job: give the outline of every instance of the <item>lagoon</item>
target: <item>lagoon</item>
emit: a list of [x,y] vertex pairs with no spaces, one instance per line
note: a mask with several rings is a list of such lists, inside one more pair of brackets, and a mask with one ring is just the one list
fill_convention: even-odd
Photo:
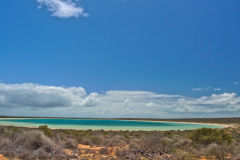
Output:
[[162,131],[171,130],[189,130],[201,128],[222,128],[222,126],[206,124],[185,123],[177,122],[149,121],[127,120],[116,120],[94,119],[60,119],[40,118],[4,118],[0,119],[0,125],[30,127],[38,127],[42,125],[46,125],[50,128],[55,129],[71,129],[86,130],[90,129],[95,130],[142,130],[146,131],[157,130],[164,130]]

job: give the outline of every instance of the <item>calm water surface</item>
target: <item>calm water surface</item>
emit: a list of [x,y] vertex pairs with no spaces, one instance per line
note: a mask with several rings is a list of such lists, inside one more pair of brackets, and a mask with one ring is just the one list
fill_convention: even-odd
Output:
[[165,122],[142,121],[138,121],[118,120],[104,120],[84,119],[0,119],[0,125],[11,125],[18,126],[33,127],[37,127],[43,125],[47,125],[51,128],[66,129],[80,129],[87,130],[85,129],[101,130],[99,129],[108,130],[186,130],[202,128],[204,127],[209,128],[221,128],[221,126],[212,125],[200,124],[179,123]]

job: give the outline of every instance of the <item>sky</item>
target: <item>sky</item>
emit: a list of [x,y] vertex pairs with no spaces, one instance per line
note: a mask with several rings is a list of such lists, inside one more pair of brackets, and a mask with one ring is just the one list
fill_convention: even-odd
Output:
[[199,1],[193,0],[46,0],[30,0],[26,1],[12,0],[2,0],[0,10],[0,115],[23,116],[99,117],[112,118],[118,117],[145,118],[230,117],[240,116],[240,40],[240,19],[239,0],[203,0]]

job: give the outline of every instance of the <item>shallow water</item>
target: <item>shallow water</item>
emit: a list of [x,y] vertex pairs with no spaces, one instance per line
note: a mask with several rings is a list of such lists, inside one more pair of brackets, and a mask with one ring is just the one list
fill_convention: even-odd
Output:
[[0,125],[22,126],[27,127],[37,127],[43,125],[48,125],[50,129],[51,128],[64,129],[77,129],[88,130],[86,129],[99,130],[101,129],[106,130],[188,130],[202,128],[222,128],[221,126],[202,124],[181,123],[167,122],[139,121],[117,120],[105,120],[83,119],[32,119],[28,118],[30,119],[0,119]]

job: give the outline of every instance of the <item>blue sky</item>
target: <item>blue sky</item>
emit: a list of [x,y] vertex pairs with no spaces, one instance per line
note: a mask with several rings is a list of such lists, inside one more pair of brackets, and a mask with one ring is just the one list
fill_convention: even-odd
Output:
[[[13,89],[13,83],[25,91],[33,90],[32,86],[40,86],[48,90],[48,86],[59,87],[68,92],[68,87],[83,87],[86,93],[82,94],[87,98],[94,93],[103,98],[104,104],[85,109],[80,105],[80,111],[87,110],[82,114],[73,115],[69,110],[63,107],[66,111],[66,116],[80,116],[105,117],[109,115],[115,118],[117,110],[113,105],[121,107],[120,102],[124,103],[129,101],[140,102],[144,99],[144,105],[130,102],[129,107],[119,116],[124,117],[137,115],[137,117],[200,117],[206,113],[192,113],[193,104],[186,103],[179,105],[179,99],[175,99],[175,108],[170,109],[173,113],[168,112],[164,114],[162,110],[167,104],[151,99],[145,103],[146,96],[145,92],[157,95],[178,95],[188,100],[197,101],[203,97],[214,99],[214,95],[221,97],[230,96],[227,102],[216,103],[204,101],[197,105],[201,108],[207,104],[222,106],[219,110],[213,111],[206,116],[230,116],[234,114],[239,117],[240,109],[239,93],[240,85],[240,47],[239,43],[240,31],[240,13],[239,9],[240,1],[236,0],[203,0],[199,1],[187,0],[83,0],[41,0],[15,1],[3,0],[0,9],[0,78],[1,82],[0,95],[4,101],[0,104],[3,108],[3,114],[15,114],[38,115],[39,111],[35,111],[37,104],[28,103],[24,105],[10,101],[12,93],[17,91]],[[125,95],[117,99],[118,103],[105,102],[108,92],[117,91]],[[52,115],[62,116],[59,109],[61,105],[54,107],[49,110],[56,112]],[[141,113],[136,113],[131,110],[132,106],[141,106]],[[152,107],[150,114],[144,114],[144,106]],[[6,93],[9,86],[12,90],[11,94]],[[141,98],[134,99],[140,92]],[[11,103],[12,109],[5,108]],[[17,108],[20,110],[15,113],[11,112]],[[230,110],[226,108],[234,102]],[[29,107],[27,113],[22,108]],[[111,113],[106,111],[112,107]],[[52,100],[45,100],[51,104]],[[157,110],[159,114],[152,114]],[[182,109],[182,113],[175,113]],[[75,108],[79,105],[70,105]],[[167,98],[168,103],[172,101]],[[42,94],[46,93],[45,89]],[[94,114],[90,114],[93,110]]]

